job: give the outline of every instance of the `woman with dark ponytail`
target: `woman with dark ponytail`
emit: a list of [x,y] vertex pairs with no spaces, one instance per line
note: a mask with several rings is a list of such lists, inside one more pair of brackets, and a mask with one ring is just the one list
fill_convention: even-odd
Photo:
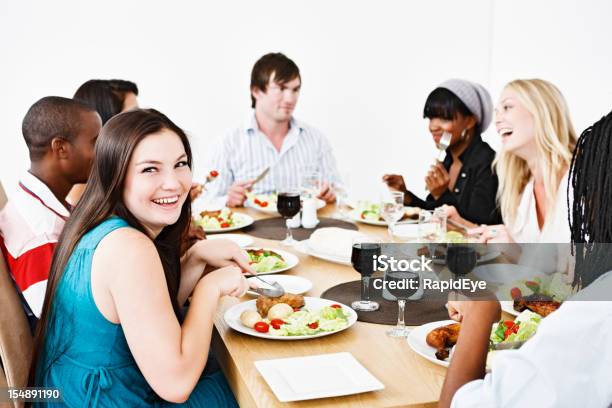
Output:
[[[85,192],[65,226],[54,255],[41,320],[37,329],[35,356],[32,374],[35,386],[60,388],[66,405],[75,407],[116,406],[134,407],[163,406],[168,402],[207,407],[237,406],[222,373],[201,377],[208,355],[216,306],[221,295],[240,296],[249,288],[241,270],[250,270],[246,253],[230,241],[198,241],[181,257],[180,245],[190,223],[191,151],[186,134],[164,115],[154,110],[133,110],[112,117],[103,128],[96,144],[96,156]],[[179,308],[191,293],[190,309],[181,323]],[[221,268],[203,275],[205,265]]]

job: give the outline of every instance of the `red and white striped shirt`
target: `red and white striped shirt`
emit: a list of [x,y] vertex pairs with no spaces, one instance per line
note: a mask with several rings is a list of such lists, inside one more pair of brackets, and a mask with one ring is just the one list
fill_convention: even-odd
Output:
[[10,196],[7,204],[0,212],[0,247],[7,261],[9,269],[33,312],[38,318],[41,314],[53,253],[69,212],[53,194],[46,184],[27,171],[21,178],[18,189]]

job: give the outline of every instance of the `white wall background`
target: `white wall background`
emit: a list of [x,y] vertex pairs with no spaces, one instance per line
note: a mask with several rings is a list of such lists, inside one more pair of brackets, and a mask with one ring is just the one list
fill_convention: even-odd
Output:
[[[28,165],[27,151],[21,135],[21,120],[31,104],[45,95],[71,96],[81,83],[92,78],[120,78],[135,81],[141,90],[140,104],[160,109],[191,134],[196,154],[196,165],[205,157],[211,143],[227,129],[242,121],[250,106],[248,77],[256,58],[270,51],[282,51],[297,62],[302,72],[303,89],[295,116],[325,131],[333,145],[341,170],[351,173],[351,189],[362,196],[375,191],[384,172],[400,172],[406,175],[409,187],[422,192],[425,170],[434,157],[434,148],[421,115],[426,95],[440,82],[453,76],[477,81],[488,87],[495,101],[506,82],[519,77],[538,77],[550,80],[561,89],[568,101],[578,132],[612,109],[612,52],[610,48],[612,3],[605,0],[501,0],[441,1],[270,0],[153,2],[149,1],[108,1],[88,2],[76,1],[25,1],[4,3],[0,8],[0,180],[9,190]],[[496,149],[499,145],[496,134],[490,128],[485,138]]]

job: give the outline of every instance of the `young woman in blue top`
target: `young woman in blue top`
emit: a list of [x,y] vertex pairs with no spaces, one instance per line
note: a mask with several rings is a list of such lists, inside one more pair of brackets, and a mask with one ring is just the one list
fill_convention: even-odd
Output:
[[[117,115],[106,123],[97,141],[95,161],[83,196],[65,226],[54,256],[41,320],[38,328],[33,372],[36,386],[61,388],[66,406],[76,407],[103,406],[164,406],[183,402],[185,406],[232,407],[238,406],[221,373],[202,377],[208,355],[216,306],[221,296],[242,296],[248,287],[242,270],[251,271],[246,253],[230,241],[200,241],[181,255],[180,245],[190,223],[191,150],[185,133],[164,115],[154,110],[134,110]],[[180,318],[179,308],[191,293],[193,297],[183,322]],[[204,275],[206,265],[218,268]]]

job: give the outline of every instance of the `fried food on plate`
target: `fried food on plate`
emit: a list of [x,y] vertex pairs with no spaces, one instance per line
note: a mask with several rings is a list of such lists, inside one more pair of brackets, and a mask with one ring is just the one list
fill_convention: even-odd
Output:
[[257,298],[256,303],[257,311],[262,317],[266,317],[270,308],[276,304],[281,303],[287,304],[293,308],[299,308],[303,307],[305,303],[303,295],[298,295],[287,293],[279,297],[274,298],[261,295]]
[[525,310],[529,310],[540,315],[540,316],[545,317],[559,308],[561,304],[561,302],[556,301],[550,296],[538,294],[534,294],[527,296],[521,296],[514,299],[514,310],[521,312]]

